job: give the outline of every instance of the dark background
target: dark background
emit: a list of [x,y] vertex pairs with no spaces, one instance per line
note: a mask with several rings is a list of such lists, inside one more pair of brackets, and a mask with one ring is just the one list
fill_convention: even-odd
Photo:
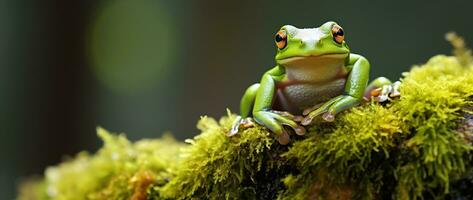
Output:
[[444,39],[444,33],[453,30],[464,36],[468,42],[473,41],[473,28],[471,20],[472,3],[460,0],[440,1],[415,1],[401,0],[388,2],[382,1],[274,1],[258,0],[250,1],[194,0],[159,1],[147,0],[87,0],[75,1],[53,0],[0,0],[0,199],[12,199],[15,195],[16,186],[22,178],[42,173],[46,166],[58,163],[66,155],[73,155],[82,150],[95,151],[101,144],[95,134],[95,127],[100,126],[115,132],[126,132],[130,139],[157,137],[167,131],[171,131],[179,140],[199,134],[194,125],[201,115],[217,117],[225,114],[225,107],[237,112],[239,99],[247,86],[257,81],[264,71],[274,66],[273,58],[275,51],[273,36],[281,25],[290,24],[300,27],[316,27],[328,20],[338,21],[346,33],[346,39],[353,52],[360,53],[369,59],[372,65],[371,77],[384,75],[392,79],[398,79],[401,72],[408,70],[412,65],[422,63],[435,54],[450,54],[450,46]]

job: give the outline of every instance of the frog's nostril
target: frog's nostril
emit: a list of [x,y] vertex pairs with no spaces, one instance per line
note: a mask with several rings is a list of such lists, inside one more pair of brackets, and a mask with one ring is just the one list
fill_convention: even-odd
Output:
[[306,46],[306,41],[305,43],[302,39],[300,42],[300,47],[302,47]]

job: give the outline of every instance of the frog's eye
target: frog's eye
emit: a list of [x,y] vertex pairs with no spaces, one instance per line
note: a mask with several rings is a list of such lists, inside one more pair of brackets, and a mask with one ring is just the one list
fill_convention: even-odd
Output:
[[344,41],[344,32],[342,28],[338,25],[335,24],[332,28],[332,33],[334,41],[340,44]]
[[276,45],[279,49],[283,49],[287,44],[287,34],[285,30],[280,30],[275,36],[275,41]]

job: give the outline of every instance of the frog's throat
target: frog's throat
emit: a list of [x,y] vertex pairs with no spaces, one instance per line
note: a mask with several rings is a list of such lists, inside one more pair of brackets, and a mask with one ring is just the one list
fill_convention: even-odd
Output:
[[317,83],[323,82],[330,81],[334,79],[346,76],[345,63],[347,54],[325,54],[320,56],[302,56],[287,58],[278,62],[281,65],[285,67],[286,73],[286,77],[288,81],[304,82]]
[[332,53],[328,54],[317,55],[313,55],[303,56],[305,55],[298,56],[294,56],[282,59],[277,60],[277,63],[281,65],[290,65],[297,62],[301,62],[308,63],[312,62],[315,64],[317,64],[320,59],[320,61],[324,60],[328,60],[332,59],[336,60],[340,59],[344,60],[348,55],[347,53]]

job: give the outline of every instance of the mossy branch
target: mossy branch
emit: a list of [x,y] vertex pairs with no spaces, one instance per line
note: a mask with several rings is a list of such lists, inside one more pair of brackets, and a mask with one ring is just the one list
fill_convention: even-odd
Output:
[[24,199],[130,199],[343,199],[399,199],[472,197],[473,163],[471,158],[473,135],[473,58],[460,37],[450,34],[446,37],[453,43],[455,56],[434,55],[426,64],[415,66],[402,78],[401,97],[383,105],[373,102],[369,102],[340,114],[334,123],[319,123],[309,128],[309,133],[304,136],[293,136],[294,141],[288,146],[279,145],[272,133],[260,125],[247,129],[231,139],[225,136],[235,116],[231,113],[217,121],[208,117],[202,117],[198,124],[201,134],[183,144],[169,137],[139,141],[131,144],[123,135],[112,135],[99,127],[98,134],[105,142],[104,147],[94,154],[80,153],[74,158],[47,169],[44,178],[32,184],[25,184],[19,198]]

